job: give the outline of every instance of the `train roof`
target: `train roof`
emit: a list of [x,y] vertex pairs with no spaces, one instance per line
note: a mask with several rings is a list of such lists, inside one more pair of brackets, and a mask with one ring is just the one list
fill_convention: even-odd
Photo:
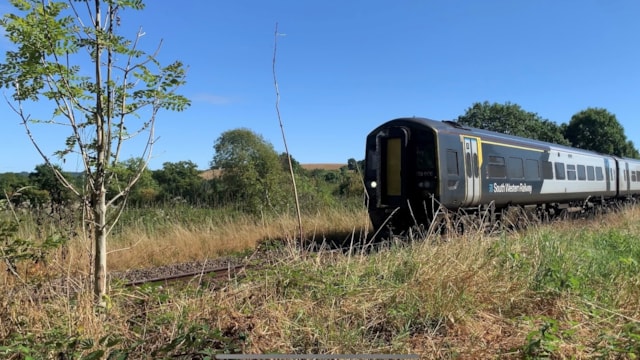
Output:
[[399,118],[388,121],[371,132],[374,133],[386,126],[396,123],[417,126],[425,126],[430,128],[439,133],[445,133],[476,136],[515,145],[542,148],[549,151],[552,146],[554,150],[561,150],[574,153],[582,153],[588,155],[615,157],[612,155],[604,154],[588,150],[581,149],[553,143],[536,140],[518,136],[470,127],[460,124],[454,121],[446,120],[440,121],[426,118],[416,117],[407,117],[405,118]]

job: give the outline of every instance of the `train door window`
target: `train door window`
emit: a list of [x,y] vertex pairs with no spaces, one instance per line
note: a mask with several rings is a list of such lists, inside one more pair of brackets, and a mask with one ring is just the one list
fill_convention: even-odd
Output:
[[582,180],[582,181],[586,180],[586,173],[585,166],[583,165],[577,165],[577,170],[578,180]]
[[630,181],[635,182],[637,181],[636,173],[635,171],[631,171],[631,178],[632,180]]
[[552,163],[548,161],[544,161],[542,164],[542,169],[543,179],[554,179],[553,170],[553,165]]
[[480,168],[478,154],[476,153],[474,153],[474,164],[476,164],[475,169],[475,177],[478,178],[480,177]]
[[624,172],[624,180],[625,182],[629,182],[629,177],[628,170],[625,169]]
[[575,180],[577,179],[576,166],[572,164],[568,164],[566,167],[567,171],[567,179],[570,180]]
[[594,166],[587,166],[587,180],[592,181],[596,180],[595,179],[595,171]]
[[603,168],[601,167],[596,167],[596,180],[599,181],[603,181],[604,179],[604,175]]
[[539,168],[539,164],[537,160],[530,159],[526,159],[525,162],[524,175],[525,179],[532,180],[539,180],[540,178]]
[[514,179],[523,179],[524,177],[524,170],[523,161],[521,158],[511,157],[509,158],[508,159],[508,165],[507,167],[508,177]]
[[566,178],[565,169],[565,164],[561,162],[555,162],[555,173],[556,177],[554,177],[558,180],[563,180]]
[[458,162],[458,156],[456,151],[449,149],[447,151],[447,170],[449,175],[459,175]]
[[488,169],[488,176],[491,178],[506,178],[505,158],[497,156],[489,156]]

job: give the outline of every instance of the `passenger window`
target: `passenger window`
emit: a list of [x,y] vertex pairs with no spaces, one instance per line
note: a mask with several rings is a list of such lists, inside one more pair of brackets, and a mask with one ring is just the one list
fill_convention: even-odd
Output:
[[516,179],[523,179],[524,177],[524,173],[523,160],[520,158],[510,157],[508,160],[508,168],[507,166],[509,178]]
[[505,161],[503,157],[495,156],[489,156],[488,171],[488,176],[491,178],[506,178]]
[[565,167],[564,163],[560,162],[556,162],[555,165],[556,180],[563,180],[566,178],[565,171]]
[[571,164],[572,165],[567,165],[567,179],[570,180],[576,180],[577,178],[576,169],[575,165]]
[[550,162],[546,161],[542,163],[542,170],[543,178],[546,179],[554,179],[553,170],[553,164]]
[[583,165],[579,165],[578,164],[577,169],[578,180],[586,180],[586,173],[585,166]]
[[459,175],[458,162],[457,152],[453,150],[447,150],[447,170],[449,175]]
[[587,179],[590,181],[594,181],[595,179],[595,173],[594,166],[587,166]]
[[604,176],[603,169],[602,167],[596,167],[596,180],[598,181],[602,181],[604,180]]
[[539,180],[540,178],[539,168],[539,164],[537,160],[529,159],[528,158],[525,162],[525,174],[524,172],[525,179],[532,180]]

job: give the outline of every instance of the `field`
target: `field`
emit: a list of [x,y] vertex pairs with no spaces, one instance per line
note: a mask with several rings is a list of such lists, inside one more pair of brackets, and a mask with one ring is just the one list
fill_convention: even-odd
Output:
[[[310,252],[287,243],[297,232],[294,216],[262,218],[192,209],[148,209],[127,214],[113,235],[109,257],[112,271],[234,254],[246,258],[257,244],[269,249],[270,264],[250,271],[241,278],[219,285],[201,279],[188,287],[150,286],[133,289],[112,282],[108,307],[95,310],[88,285],[78,294],[49,291],[46,297],[35,296],[33,288],[50,288],[57,278],[79,279],[88,272],[87,244],[77,239],[48,254],[45,265],[24,261],[19,269],[20,279],[3,273],[1,280],[0,323],[0,356],[7,358],[96,358],[121,355],[131,358],[203,358],[214,353],[390,353],[417,354],[426,359],[527,358],[636,358],[640,351],[640,209],[634,208],[594,219],[530,226],[527,230],[491,235],[472,233],[461,237],[415,236],[409,241],[396,241],[378,248]],[[369,231],[365,210],[343,207],[305,216],[304,227],[307,238],[357,243]],[[35,237],[37,218],[29,226],[26,220],[19,230],[19,237]]]

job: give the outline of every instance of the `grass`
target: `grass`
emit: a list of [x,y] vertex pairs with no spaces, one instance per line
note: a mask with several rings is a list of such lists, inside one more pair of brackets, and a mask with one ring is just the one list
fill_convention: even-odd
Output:
[[[434,236],[420,241],[390,244],[374,251],[324,251],[309,253],[294,247],[281,247],[272,266],[248,272],[247,276],[213,292],[206,286],[181,290],[149,286],[134,290],[113,286],[108,308],[96,311],[92,308],[90,290],[73,297],[58,293],[45,301],[33,299],[20,287],[4,282],[0,311],[0,354],[19,358],[27,355],[53,357],[60,351],[74,358],[88,358],[92,355],[127,355],[131,358],[189,358],[224,352],[272,353],[413,353],[425,358],[452,359],[489,358],[622,358],[635,359],[640,352],[640,209],[632,208],[599,218],[533,226],[523,231],[489,237],[479,233],[445,239]],[[261,240],[289,238],[297,233],[294,217],[259,219],[236,215],[223,218],[186,213],[192,221],[179,221],[176,214],[143,219],[140,215],[114,235],[113,247],[132,248],[112,253],[112,269],[163,263],[168,253],[183,260],[237,251]],[[363,231],[363,212],[345,208],[305,216],[306,236],[332,240],[359,239]],[[64,269],[67,263],[59,258],[59,268]]]

